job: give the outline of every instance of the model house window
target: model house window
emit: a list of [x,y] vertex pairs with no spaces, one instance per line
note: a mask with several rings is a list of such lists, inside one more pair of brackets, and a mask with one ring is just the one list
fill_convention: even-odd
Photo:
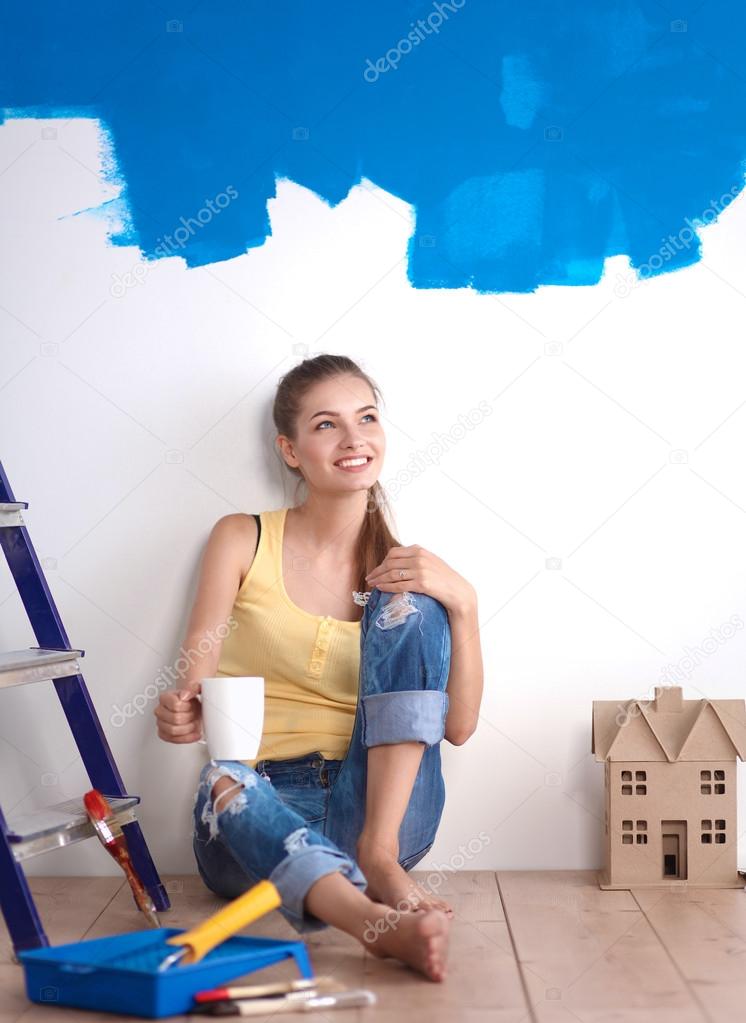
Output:
[[710,770],[700,770],[701,794],[708,795],[713,793],[718,794],[725,794],[725,771],[721,769],[712,771]]
[[647,832],[647,820],[622,820],[622,844],[628,845],[635,843],[639,845],[647,844],[648,839]]
[[633,772],[629,770],[623,770],[621,773],[621,794],[626,795],[636,794],[639,795],[647,795],[646,778],[646,771],[642,770],[634,772],[634,787],[633,789],[632,778]]
[[712,844],[713,840],[717,844],[724,844],[726,841],[726,831],[725,829],[726,823],[724,819],[718,819],[714,820],[708,819],[701,819],[701,840],[702,844]]

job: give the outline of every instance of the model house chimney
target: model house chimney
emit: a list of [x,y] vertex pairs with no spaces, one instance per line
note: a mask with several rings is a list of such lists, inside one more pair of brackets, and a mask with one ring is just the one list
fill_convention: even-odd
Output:
[[683,708],[682,693],[682,688],[677,686],[655,686],[655,710],[668,713],[677,713],[681,712]]

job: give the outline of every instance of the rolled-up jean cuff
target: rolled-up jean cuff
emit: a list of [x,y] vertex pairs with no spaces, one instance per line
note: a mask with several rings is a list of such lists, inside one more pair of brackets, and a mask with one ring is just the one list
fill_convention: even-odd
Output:
[[322,845],[309,845],[286,856],[270,873],[269,879],[276,887],[282,900],[281,912],[297,931],[301,933],[316,931],[326,928],[327,924],[305,909],[304,900],[310,887],[323,876],[338,871],[363,892],[367,888],[368,882],[355,862],[342,852]]
[[447,692],[434,689],[430,690],[396,691],[366,695],[361,698],[363,725],[362,743],[365,747],[408,741],[420,741],[429,747],[443,740],[449,700]]

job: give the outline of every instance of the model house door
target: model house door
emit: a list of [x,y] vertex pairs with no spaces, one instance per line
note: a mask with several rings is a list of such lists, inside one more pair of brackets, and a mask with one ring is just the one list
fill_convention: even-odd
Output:
[[662,821],[662,877],[670,879],[686,879],[687,875],[686,850],[687,821]]

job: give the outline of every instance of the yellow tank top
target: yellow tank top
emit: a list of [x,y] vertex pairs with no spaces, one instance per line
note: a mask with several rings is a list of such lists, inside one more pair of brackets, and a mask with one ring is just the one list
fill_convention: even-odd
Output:
[[232,613],[237,624],[223,640],[216,676],[262,676],[265,680],[265,714],[262,741],[256,759],[242,761],[252,768],[260,759],[287,759],[318,751],[327,759],[342,759],[346,755],[354,725],[359,689],[360,622],[339,620],[306,612],[292,602],[284,586],[282,566],[283,538],[287,507],[261,513],[261,532],[255,558],[237,594]]

